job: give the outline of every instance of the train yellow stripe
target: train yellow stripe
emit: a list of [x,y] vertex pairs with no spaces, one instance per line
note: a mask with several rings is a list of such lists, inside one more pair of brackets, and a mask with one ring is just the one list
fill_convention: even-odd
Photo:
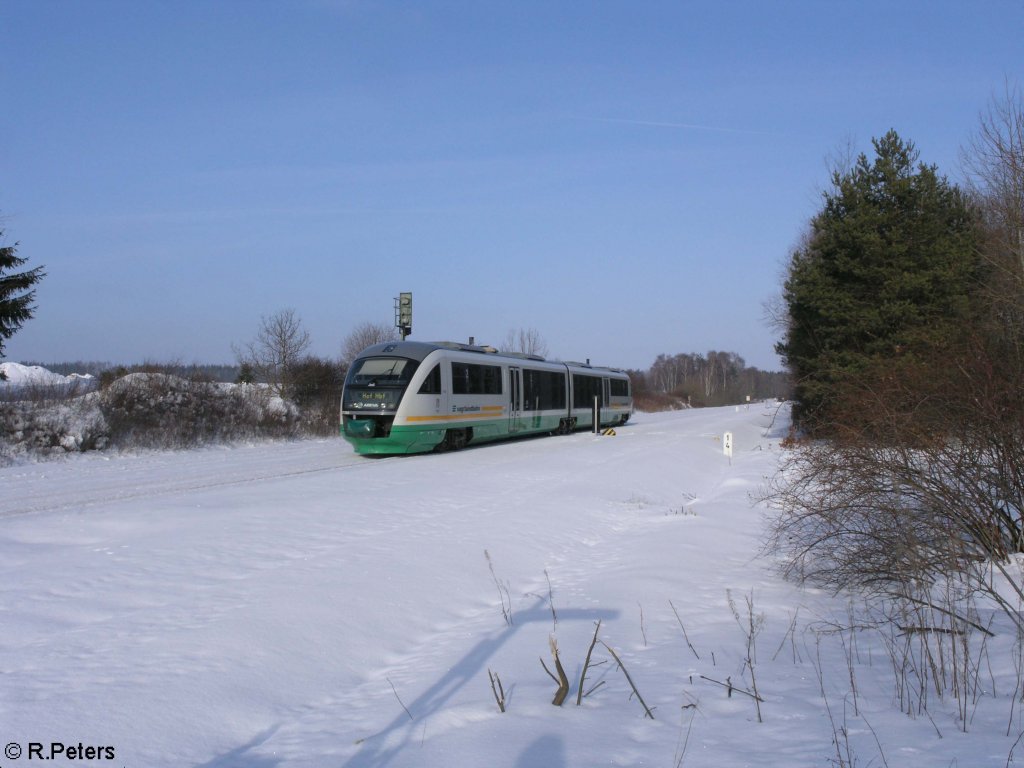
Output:
[[436,422],[462,420],[503,418],[504,414],[502,408],[486,409],[478,412],[459,414],[450,414],[426,416],[411,416],[405,417],[404,421],[409,423],[424,422]]

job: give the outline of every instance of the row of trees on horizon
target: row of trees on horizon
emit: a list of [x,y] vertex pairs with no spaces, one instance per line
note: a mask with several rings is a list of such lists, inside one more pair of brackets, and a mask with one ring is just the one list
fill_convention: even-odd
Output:
[[737,353],[713,350],[706,353],[682,353],[674,355],[660,354],[647,371],[629,370],[637,403],[646,410],[675,407],[682,405],[694,407],[728,405],[754,400],[788,397],[791,389],[789,376],[786,372],[765,371],[747,365]]

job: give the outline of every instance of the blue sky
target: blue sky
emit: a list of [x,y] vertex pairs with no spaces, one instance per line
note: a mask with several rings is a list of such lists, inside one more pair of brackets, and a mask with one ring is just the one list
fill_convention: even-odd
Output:
[[0,214],[7,244],[49,273],[38,289],[36,317],[5,345],[7,360],[232,361],[235,346],[254,337],[261,316],[294,307],[310,334],[316,354],[335,357],[345,336],[361,321],[393,322],[393,296],[414,292],[414,339],[501,341],[510,329],[537,328],[555,357],[645,369],[659,353],[734,351],[759,368],[779,369],[762,304],[779,290],[786,258],[820,201],[831,155],[851,143],[861,152],[891,127],[916,144],[923,159],[956,180],[959,154],[991,97],[1020,80],[1024,54],[1024,0],[814,2],[542,2],[318,0],[154,0],[0,0]]

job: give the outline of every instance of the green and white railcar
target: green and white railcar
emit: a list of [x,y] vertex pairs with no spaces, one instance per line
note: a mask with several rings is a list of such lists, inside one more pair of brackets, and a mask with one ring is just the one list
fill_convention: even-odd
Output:
[[370,346],[353,361],[345,381],[341,407],[341,434],[362,454],[395,454],[457,449],[469,444],[539,433],[567,433],[579,428],[593,428],[595,398],[601,427],[624,424],[633,412],[629,378],[623,371],[584,364],[547,361],[537,356],[500,353],[488,347],[450,343],[396,342]]

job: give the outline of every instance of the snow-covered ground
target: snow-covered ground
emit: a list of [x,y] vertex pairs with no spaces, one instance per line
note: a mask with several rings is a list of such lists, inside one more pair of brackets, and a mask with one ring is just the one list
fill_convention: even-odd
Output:
[[[359,458],[339,439],[120,455],[89,454],[0,468],[0,736],[23,751],[19,764],[28,760],[30,744],[111,747],[116,759],[74,760],[76,765],[359,768],[371,766],[557,768],[572,766],[828,766],[845,759],[860,766],[1004,766],[1022,726],[1011,701],[1016,679],[1008,661],[1013,637],[997,632],[988,655],[993,690],[981,697],[964,734],[953,702],[931,700],[927,713],[913,718],[897,711],[890,658],[869,633],[828,633],[829,622],[847,616],[846,601],[785,583],[760,554],[764,512],[750,497],[778,465],[786,411],[760,405],[639,415],[613,437],[581,434],[490,445],[457,453],[385,459]],[[577,707],[576,684],[598,620],[600,640],[617,653],[655,719],[650,719],[603,644],[596,645],[586,687],[599,686]],[[553,667],[549,642],[553,635],[573,688],[563,707],[551,706],[556,687],[539,662]],[[752,697],[719,684],[752,691],[748,655],[753,660],[763,723]],[[507,712],[499,713],[488,671],[501,677]],[[764,622],[748,654],[749,615]],[[733,434],[734,457],[724,457],[721,437]]]

